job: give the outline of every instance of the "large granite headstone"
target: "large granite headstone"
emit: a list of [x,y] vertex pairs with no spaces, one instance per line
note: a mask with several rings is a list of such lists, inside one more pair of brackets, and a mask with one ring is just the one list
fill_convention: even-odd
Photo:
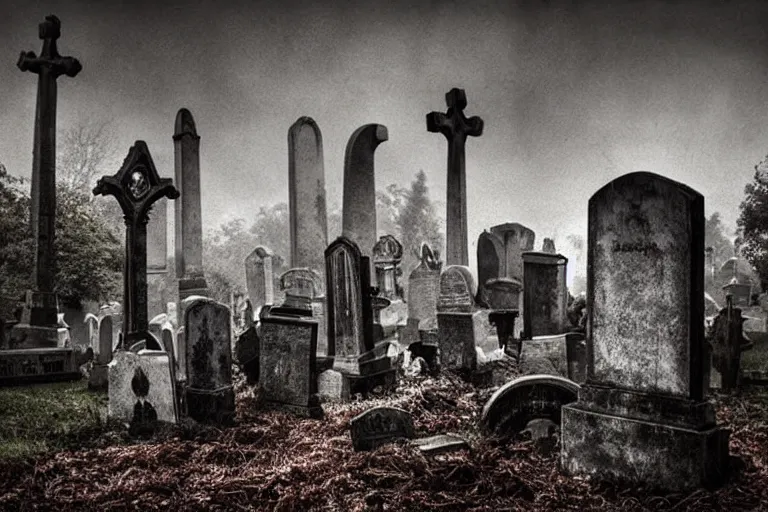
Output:
[[580,389],[578,402],[562,408],[562,466],[569,474],[585,474],[608,480],[626,480],[662,488],[677,490],[718,483],[724,478],[728,462],[728,431],[717,425],[713,406],[705,398],[706,341],[704,335],[704,197],[685,185],[654,174],[639,171],[616,179],[597,191],[589,201],[588,242],[588,294],[587,383]]
[[264,398],[267,402],[278,407],[300,415],[318,418],[324,415],[317,394],[317,380],[315,372],[315,365],[318,324],[316,320],[306,317],[269,314],[261,318],[260,339],[260,365],[259,376]]
[[187,383],[185,391],[186,413],[194,420],[205,423],[228,424],[233,422],[235,414],[235,401],[232,383],[232,358],[230,310],[224,305],[210,299],[197,299],[185,309],[186,373]]

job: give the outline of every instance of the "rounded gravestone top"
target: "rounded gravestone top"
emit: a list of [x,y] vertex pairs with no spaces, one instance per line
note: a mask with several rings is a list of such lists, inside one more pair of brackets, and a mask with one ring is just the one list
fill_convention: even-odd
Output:
[[485,433],[507,437],[523,431],[533,419],[549,419],[558,426],[560,422],[561,407],[578,399],[579,384],[560,376],[538,374],[521,377],[507,383],[496,391],[490,398],[483,409],[481,417],[481,425]]

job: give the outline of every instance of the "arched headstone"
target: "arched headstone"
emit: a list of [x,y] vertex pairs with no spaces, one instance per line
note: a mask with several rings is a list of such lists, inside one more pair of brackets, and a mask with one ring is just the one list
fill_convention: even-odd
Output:
[[532,420],[548,419],[559,426],[562,406],[577,400],[580,386],[571,380],[562,377],[551,375],[529,375],[510,381],[496,391],[484,406],[481,417],[481,426],[486,433],[505,437],[524,431]]

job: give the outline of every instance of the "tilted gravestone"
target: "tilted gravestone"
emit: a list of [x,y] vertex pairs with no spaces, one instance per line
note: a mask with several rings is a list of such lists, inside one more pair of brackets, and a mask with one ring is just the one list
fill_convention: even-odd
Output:
[[232,381],[231,324],[229,308],[215,301],[207,299],[197,299],[185,308],[186,374],[187,381],[184,395],[186,414],[198,422],[226,425],[234,422],[235,410],[235,400]]
[[[532,423],[540,425],[536,420],[549,420],[548,426],[554,425],[559,429],[562,407],[577,400],[579,385],[566,378],[549,375],[531,375],[515,379],[505,384],[492,395],[483,408],[480,421],[483,432],[501,437],[509,437],[521,433],[527,428],[531,428]],[[540,433],[533,430],[533,437],[539,437]]]
[[621,176],[597,191],[589,201],[588,228],[588,270],[587,383],[580,389],[578,402],[563,407],[561,460],[563,469],[570,474],[589,474],[601,479],[626,480],[661,488],[676,490],[721,482],[728,463],[728,431],[717,425],[713,407],[705,398],[706,341],[704,335],[704,196],[686,186],[653,173],[639,172]]
[[259,336],[261,345],[259,353],[260,363],[259,375],[264,398],[270,404],[300,415],[318,418],[324,415],[317,395],[317,380],[315,372],[315,365],[318,324],[316,320],[307,317],[274,315],[268,313],[262,320]]
[[350,422],[350,434],[355,451],[372,450],[381,445],[401,439],[410,439],[414,437],[414,429],[412,417],[408,412],[402,409],[391,407],[375,407],[364,412],[353,418]]

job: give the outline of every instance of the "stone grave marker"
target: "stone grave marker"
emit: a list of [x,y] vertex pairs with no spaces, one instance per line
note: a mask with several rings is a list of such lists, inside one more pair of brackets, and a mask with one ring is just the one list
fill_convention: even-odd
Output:
[[[177,112],[174,129],[174,155],[175,183],[181,194],[180,200],[175,202],[175,238],[175,254],[176,276],[178,280],[180,302],[191,295],[208,296],[207,285],[204,275],[202,252],[202,224],[200,174],[200,137],[197,132],[194,119],[189,109],[183,108]],[[178,312],[181,318],[180,324],[183,324],[184,312],[181,308]]]
[[317,380],[314,373],[315,365],[318,324],[316,320],[305,317],[292,317],[269,314],[261,319],[260,340],[260,366],[261,386],[266,402],[302,416],[320,418],[323,414],[317,393]]
[[408,307],[404,300],[404,292],[400,284],[399,279],[402,273],[400,266],[403,250],[402,244],[392,235],[383,235],[373,248],[373,263],[375,271],[378,293],[376,298],[381,300],[383,308],[377,309],[375,303],[374,336],[376,342],[386,339],[392,339],[395,335],[398,328],[406,325]]
[[273,262],[273,255],[269,249],[263,246],[258,246],[246,257],[245,262],[246,283],[248,296],[255,311],[258,312],[262,306],[274,304],[274,285]]
[[618,177],[595,193],[589,201],[588,234],[588,293],[587,383],[579,390],[579,401],[562,409],[562,466],[568,474],[588,474],[600,479],[625,480],[669,490],[680,490],[723,481],[728,462],[728,431],[717,425],[713,407],[705,398],[705,371],[707,362],[704,332],[704,196],[686,186],[653,173],[637,172]]
[[322,280],[322,275],[310,268],[292,268],[281,275],[279,281],[284,297],[284,301],[281,307],[293,308],[307,310],[309,315],[318,322],[317,353],[320,358],[325,359],[334,355],[328,351],[326,316],[326,298],[324,293],[325,285]]
[[484,230],[478,237],[477,248],[478,293],[476,299],[479,304],[488,305],[489,299],[486,284],[489,280],[506,276],[506,257],[503,242],[497,235]]
[[210,299],[196,299],[185,309],[186,373],[187,382],[185,392],[186,413],[193,419],[200,422],[226,425],[234,422],[235,410],[235,401],[232,380],[231,328],[230,311],[226,306]]
[[157,421],[176,423],[178,416],[175,386],[171,364],[168,354],[162,351],[142,351],[138,353],[120,349],[116,351],[113,359],[109,364],[109,391],[108,414],[111,418],[121,420],[129,424],[129,434],[134,435],[147,435],[153,433]]
[[446,113],[432,112],[426,115],[427,131],[435,133],[442,133],[446,138],[448,143],[446,219],[446,265],[468,265],[468,252],[465,151],[466,136],[481,136],[483,131],[483,120],[477,116],[467,118],[462,111],[468,106],[464,89],[453,88],[445,96],[448,109]]
[[260,341],[256,325],[254,324],[244,331],[237,339],[235,345],[235,359],[242,372],[244,373],[249,384],[254,384],[259,381],[260,359]]
[[112,315],[106,315],[100,321],[98,325],[98,343],[95,351],[95,359],[90,372],[88,385],[89,389],[99,390],[107,388],[109,381],[109,374],[108,366],[112,359],[114,344],[113,338]]
[[410,439],[414,437],[414,429],[412,417],[408,412],[402,409],[391,407],[374,407],[353,418],[350,422],[350,434],[355,451],[363,451],[372,450],[379,446],[401,439]]
[[552,254],[541,252],[526,252],[522,254],[524,265],[524,282],[523,286],[524,306],[523,321],[524,331],[523,338],[529,339],[534,337],[560,334],[565,332],[569,329],[570,323],[567,316],[568,293],[566,283],[566,274],[567,258],[559,254]]
[[440,362],[442,367],[448,369],[463,369],[473,371],[477,369],[477,347],[483,343],[488,334],[487,315],[483,318],[482,312],[476,310],[474,300],[476,293],[476,286],[472,275],[467,267],[456,265],[452,265],[443,271],[440,278],[440,290],[437,309],[438,329],[438,334],[440,350]]
[[374,162],[374,152],[381,143],[388,140],[387,126],[376,124],[367,124],[357,129],[350,137],[345,152],[343,187],[342,228],[342,236],[354,242],[365,257],[369,257],[377,240],[376,221],[376,208]]
[[316,122],[311,117],[300,117],[290,128],[288,133],[290,237],[291,245],[290,266],[296,268],[310,268],[317,271],[323,282],[325,266],[322,253],[328,245],[326,199],[322,134]]
[[[561,417],[561,409],[565,405],[576,401],[580,386],[574,382],[563,377],[550,375],[528,375],[508,382],[496,391],[485,404],[481,416],[481,426],[486,434],[502,437],[510,437],[532,427],[531,423],[537,420],[548,420],[547,426],[553,425],[559,428]],[[534,438],[540,433],[537,427],[542,426],[541,422],[535,422],[531,430]],[[547,438],[548,432],[543,432]]]

